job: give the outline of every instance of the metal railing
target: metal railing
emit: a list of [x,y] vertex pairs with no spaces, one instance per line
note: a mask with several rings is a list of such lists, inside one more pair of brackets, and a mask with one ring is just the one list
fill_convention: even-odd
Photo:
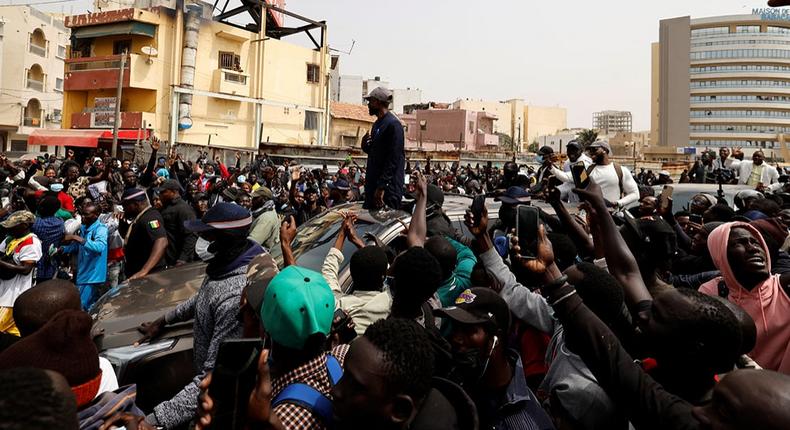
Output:
[[44,82],[42,81],[37,80],[28,78],[27,81],[27,88],[42,92],[44,91]]
[[[115,69],[116,70],[120,68],[120,58],[115,59],[108,59],[89,61],[70,61],[66,63],[66,72],[75,72],[93,70]],[[130,62],[127,60],[126,68],[130,68]]]
[[29,48],[29,52],[33,53],[42,57],[46,57],[46,47],[42,46],[39,46],[32,43],[30,43]]

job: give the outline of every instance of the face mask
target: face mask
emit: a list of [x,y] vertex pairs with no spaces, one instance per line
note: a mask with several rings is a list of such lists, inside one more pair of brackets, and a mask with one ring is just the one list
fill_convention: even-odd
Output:
[[197,255],[201,260],[205,262],[214,258],[216,253],[209,252],[208,248],[210,247],[213,242],[210,242],[199,236],[195,245],[195,250]]
[[481,378],[485,375],[490,359],[492,353],[498,342],[498,337],[494,335],[492,345],[484,356],[481,349],[477,348],[472,349],[462,352],[453,352],[453,364],[454,368],[451,372],[450,379],[466,387],[475,386]]
[[537,157],[536,155],[536,163],[541,164],[543,164],[544,160],[544,157],[542,155],[538,155]]
[[57,183],[50,185],[50,189],[54,192],[59,192],[63,190],[63,184]]

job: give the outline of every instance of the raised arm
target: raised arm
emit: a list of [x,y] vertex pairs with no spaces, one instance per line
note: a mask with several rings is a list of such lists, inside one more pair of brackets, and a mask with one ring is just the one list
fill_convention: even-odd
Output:
[[481,252],[480,259],[487,271],[501,287],[500,295],[508,304],[510,309],[516,317],[537,329],[549,333],[553,332],[555,323],[551,310],[544,298],[520,284],[510,269],[506,266],[494,247],[490,237],[487,233],[487,211],[484,210],[481,219],[476,221],[472,213],[468,211],[465,217],[465,222],[470,231],[475,235],[478,247]]
[[416,200],[414,212],[411,220],[407,237],[407,242],[410,247],[418,246],[422,247],[426,239],[427,231],[426,209],[427,203],[427,182],[424,176],[415,170],[414,176],[416,176]]
[[650,301],[652,298],[643,280],[636,261],[627,246],[608,211],[599,186],[592,179],[589,186],[585,190],[578,189],[574,191],[583,199],[590,204],[592,223],[597,224],[602,238],[604,251],[609,271],[625,289],[625,293],[629,306],[634,306],[644,301]]
[[615,335],[582,301],[573,287],[567,284],[560,286],[544,287],[543,291],[563,326],[568,348],[580,356],[593,374],[600,385],[611,398],[614,404],[620,405],[636,428],[675,429],[698,429],[699,425],[691,414],[692,405],[668,392],[641,369],[626,352]]
[[322,266],[321,273],[329,285],[336,298],[342,296],[343,293],[339,281],[339,268],[344,260],[344,256],[342,252],[346,237],[345,229],[345,225],[348,218],[345,218],[343,225],[338,232],[333,248],[330,248]]
[[140,178],[139,183],[144,186],[149,186],[153,181],[154,172],[153,172],[156,161],[158,151],[160,147],[160,142],[158,138],[152,136],[151,145],[152,152],[147,165],[143,173]]
[[280,230],[280,242],[283,258],[283,268],[292,265],[296,265],[296,260],[292,252],[291,244],[296,235],[296,222],[294,216],[292,215],[287,219],[282,222]]
[[620,207],[625,207],[639,200],[639,195],[638,186],[636,182],[628,169],[622,166],[619,167],[622,169],[623,179],[623,192],[624,196],[620,199],[617,202]]
[[547,202],[554,208],[556,215],[562,225],[566,230],[568,235],[574,242],[581,253],[588,256],[594,256],[594,246],[592,241],[586,231],[576,221],[570,214],[560,198],[561,193],[559,189],[555,188],[546,197]]

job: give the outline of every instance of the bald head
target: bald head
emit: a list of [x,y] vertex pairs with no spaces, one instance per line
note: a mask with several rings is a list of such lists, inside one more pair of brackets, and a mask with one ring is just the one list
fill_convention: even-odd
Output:
[[694,408],[693,415],[707,428],[720,429],[730,429],[751,428],[765,430],[778,430],[790,428],[790,376],[767,370],[738,370],[728,374],[714,389],[712,400],[708,405]]
[[49,321],[54,315],[63,310],[81,310],[81,303],[78,291],[74,284],[66,280],[54,279],[39,284],[21,294],[14,303],[13,314],[14,319],[22,337],[28,336],[36,331]]

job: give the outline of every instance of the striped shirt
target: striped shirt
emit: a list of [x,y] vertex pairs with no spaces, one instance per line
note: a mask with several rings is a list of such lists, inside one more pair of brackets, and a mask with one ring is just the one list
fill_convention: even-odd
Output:
[[41,242],[43,257],[38,261],[36,269],[36,278],[40,280],[46,280],[51,279],[55,276],[57,269],[57,264],[51,257],[49,252],[50,246],[59,247],[64,236],[65,231],[64,222],[61,218],[49,217],[44,218],[38,217],[31,228],[31,232],[35,234]]

